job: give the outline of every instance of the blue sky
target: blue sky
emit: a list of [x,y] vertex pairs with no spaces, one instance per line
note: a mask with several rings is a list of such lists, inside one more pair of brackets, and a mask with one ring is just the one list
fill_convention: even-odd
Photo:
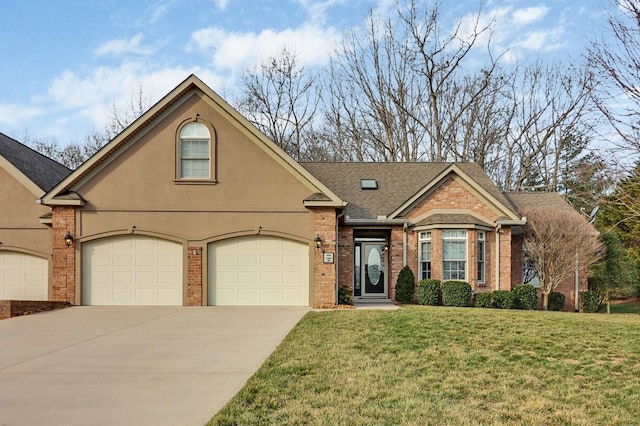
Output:
[[[237,78],[245,69],[286,47],[295,50],[306,67],[325,64],[344,30],[360,27],[371,9],[385,16],[394,13],[396,0],[243,0],[65,0],[45,1],[3,0],[0,27],[3,33],[0,42],[3,63],[0,69],[0,131],[21,140],[27,131],[30,138],[55,138],[63,144],[78,141],[95,129],[102,129],[109,120],[112,104],[124,109],[140,84],[150,102],[155,102],[193,72],[224,97],[232,97]],[[547,57],[557,60],[578,60],[587,40],[602,31],[607,0],[550,0],[544,1],[488,0],[482,9],[484,18],[496,17],[496,27],[493,40],[497,50],[511,48],[509,59]],[[445,1],[442,9],[444,22],[451,25],[478,9],[480,2],[469,0]]]

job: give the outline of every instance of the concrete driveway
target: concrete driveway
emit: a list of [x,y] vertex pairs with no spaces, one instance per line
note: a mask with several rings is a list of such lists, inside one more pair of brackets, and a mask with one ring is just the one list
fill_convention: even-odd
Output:
[[62,310],[0,321],[0,425],[28,425],[37,424],[60,425],[203,425],[237,392],[309,309],[304,308],[140,307],[74,307]]

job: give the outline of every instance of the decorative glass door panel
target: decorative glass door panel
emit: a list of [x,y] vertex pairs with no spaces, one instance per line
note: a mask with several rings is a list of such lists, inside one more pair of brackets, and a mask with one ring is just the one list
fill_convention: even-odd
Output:
[[362,295],[375,295],[382,296],[387,294],[386,288],[385,261],[384,244],[376,243],[363,243],[361,253],[362,258],[360,263],[361,265],[361,274],[364,278],[364,285],[362,291]]

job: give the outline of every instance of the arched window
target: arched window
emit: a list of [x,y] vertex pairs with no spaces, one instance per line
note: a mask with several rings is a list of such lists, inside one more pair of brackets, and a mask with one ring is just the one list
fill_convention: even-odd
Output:
[[184,126],[180,131],[179,138],[180,166],[179,177],[182,179],[211,179],[211,137],[209,129],[203,124],[196,122],[191,122]]

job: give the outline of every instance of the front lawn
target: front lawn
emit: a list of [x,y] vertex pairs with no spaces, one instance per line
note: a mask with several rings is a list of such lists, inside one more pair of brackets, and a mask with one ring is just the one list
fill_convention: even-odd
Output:
[[636,424],[640,418],[640,316],[584,314],[530,311],[408,306],[400,311],[352,310],[309,312],[246,385],[211,421],[210,425],[303,424],[343,425],[384,424],[434,425],[519,424],[573,424],[577,425]]

